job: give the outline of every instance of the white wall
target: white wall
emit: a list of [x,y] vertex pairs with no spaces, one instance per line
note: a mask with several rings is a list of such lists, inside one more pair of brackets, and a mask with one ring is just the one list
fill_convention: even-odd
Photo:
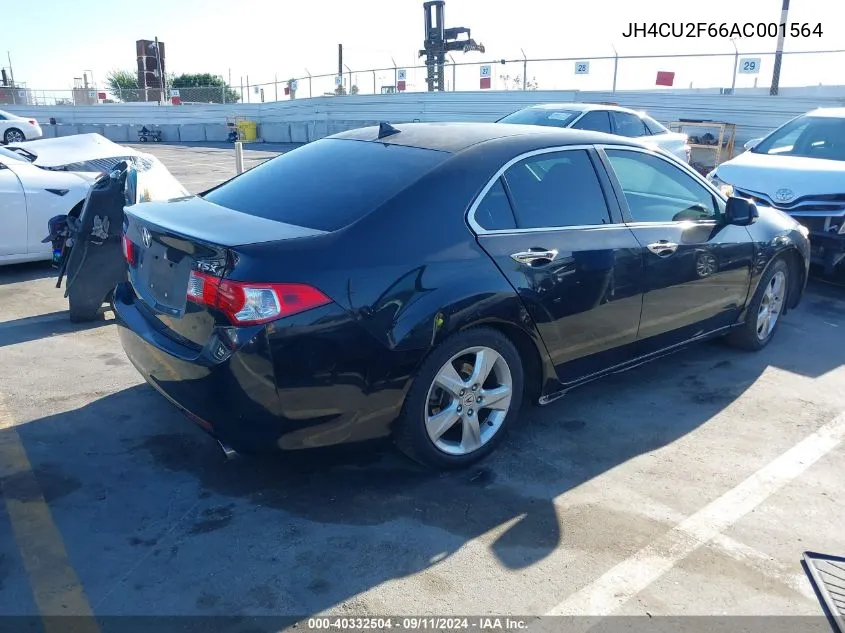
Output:
[[[752,94],[754,89],[739,91],[734,96],[695,90],[639,91],[635,92],[517,91],[419,93],[311,98],[261,104],[224,104],[165,106],[142,104],[105,104],[90,106],[5,106],[8,111],[37,117],[44,125],[52,116],[61,124],[174,125],[205,124],[217,127],[224,124],[228,116],[243,116],[263,124],[283,124],[297,128],[308,126],[308,141],[327,134],[377,121],[404,122],[419,121],[492,121],[524,106],[545,102],[609,102],[646,111],[664,124],[682,118],[707,119],[734,123],[738,126],[737,139],[739,143],[764,134],[791,118],[814,108],[824,106],[845,106],[845,88],[819,87],[819,95],[795,96],[796,88],[780,95]],[[804,93],[815,91],[809,87]]]

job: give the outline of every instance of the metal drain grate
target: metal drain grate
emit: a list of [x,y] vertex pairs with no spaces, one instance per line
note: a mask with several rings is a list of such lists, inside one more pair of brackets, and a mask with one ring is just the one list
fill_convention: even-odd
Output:
[[817,594],[823,602],[832,624],[837,633],[845,633],[845,558],[810,552],[805,552],[803,556],[804,563],[813,583]]

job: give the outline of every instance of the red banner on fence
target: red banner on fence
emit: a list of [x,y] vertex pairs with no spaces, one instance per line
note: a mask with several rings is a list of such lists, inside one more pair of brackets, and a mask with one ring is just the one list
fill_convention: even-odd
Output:
[[666,71],[657,71],[656,85],[661,86],[673,86],[674,82],[675,73]]

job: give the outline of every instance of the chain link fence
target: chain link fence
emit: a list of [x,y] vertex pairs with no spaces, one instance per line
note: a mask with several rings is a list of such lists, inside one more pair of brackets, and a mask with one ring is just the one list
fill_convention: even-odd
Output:
[[[737,50],[731,53],[699,54],[660,56],[614,56],[575,58],[516,59],[470,62],[457,61],[450,56],[444,69],[444,83],[446,91],[511,90],[560,90],[603,91],[655,89],[660,85],[677,89],[717,89],[723,92],[754,89],[768,93],[771,87],[776,56],[772,53],[741,53]],[[342,75],[335,73],[302,76],[262,83],[250,83],[228,86],[170,87],[166,90],[107,89],[101,88],[48,90],[0,86],[0,104],[33,105],[94,105],[100,103],[158,103],[162,101],[175,104],[260,103],[311,97],[427,91],[427,68],[423,65],[357,70],[347,67]],[[792,51],[783,53],[779,87],[784,88],[830,84],[831,69],[845,67],[845,50],[826,51]]]

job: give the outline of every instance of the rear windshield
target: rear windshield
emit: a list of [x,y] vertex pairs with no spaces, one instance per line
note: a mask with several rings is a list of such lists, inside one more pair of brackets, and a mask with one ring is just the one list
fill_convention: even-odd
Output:
[[445,152],[372,142],[335,139],[322,139],[301,147],[261,164],[206,194],[205,199],[216,204],[255,216],[322,231],[336,231],[360,219],[412,184],[451,155]]
[[536,125],[555,127],[567,127],[569,123],[579,115],[582,111],[548,109],[542,108],[528,108],[513,113],[499,120],[500,123]]

